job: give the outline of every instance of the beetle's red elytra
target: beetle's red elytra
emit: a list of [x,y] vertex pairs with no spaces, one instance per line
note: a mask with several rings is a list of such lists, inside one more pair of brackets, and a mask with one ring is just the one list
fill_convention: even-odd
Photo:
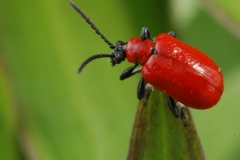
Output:
[[[178,40],[174,32],[164,33],[159,34],[156,38],[151,38],[148,28],[143,27],[140,36],[131,38],[128,42],[117,41],[114,46],[97,28],[90,20],[73,2],[69,1],[70,5],[80,14],[93,29],[109,46],[114,51],[110,54],[98,54],[90,57],[82,63],[78,71],[79,74],[85,66],[91,61],[99,58],[108,57],[110,58],[112,66],[119,64],[126,59],[135,65],[124,70],[120,77],[121,80],[128,78],[137,73],[141,72],[142,76],[138,85],[137,96],[140,100],[146,97],[149,93],[146,94],[146,84],[150,84],[154,87],[168,95],[167,97],[169,106],[174,115],[181,118],[185,124],[187,117],[184,112],[181,106],[186,105],[192,108],[199,109],[205,109],[213,107],[219,100],[223,92],[223,76],[220,68],[216,65],[214,61],[201,51],[193,47]],[[135,69],[139,65],[143,66],[137,69]],[[182,103],[178,105],[175,100]]]
[[206,109],[211,107],[215,105],[219,100],[222,94],[223,90],[223,76],[221,71],[217,65],[204,53],[182,42],[168,34],[160,34],[156,37],[154,47],[155,53],[151,55],[147,61],[143,66],[141,72],[144,79],[158,89],[182,103],[190,107],[197,109]]

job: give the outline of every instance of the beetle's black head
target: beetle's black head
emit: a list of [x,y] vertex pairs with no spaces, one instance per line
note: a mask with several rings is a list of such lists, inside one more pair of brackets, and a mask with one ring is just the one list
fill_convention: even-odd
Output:
[[85,66],[90,62],[94,60],[99,58],[110,57],[111,62],[112,66],[115,66],[115,64],[119,64],[123,61],[125,60],[126,56],[126,43],[125,43],[121,41],[117,41],[116,46],[113,47],[114,51],[110,54],[100,54],[94,55],[90,57],[82,63],[79,69],[78,68],[78,73],[80,73]]
[[125,60],[126,56],[126,43],[125,43],[121,41],[117,41],[116,46],[114,49],[114,53],[113,51],[111,55],[111,60],[112,66],[115,66],[115,64],[119,64],[123,61]]

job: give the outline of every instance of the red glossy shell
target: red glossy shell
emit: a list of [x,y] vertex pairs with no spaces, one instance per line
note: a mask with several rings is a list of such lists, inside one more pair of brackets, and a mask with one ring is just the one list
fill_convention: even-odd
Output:
[[156,54],[151,55],[147,61],[142,68],[142,75],[146,81],[158,89],[182,103],[190,107],[198,109],[206,109],[211,107],[215,105],[219,100],[222,94],[223,90],[223,78],[221,70],[209,57],[202,52],[180,41],[168,34],[159,34],[156,38],[154,47],[156,51]]

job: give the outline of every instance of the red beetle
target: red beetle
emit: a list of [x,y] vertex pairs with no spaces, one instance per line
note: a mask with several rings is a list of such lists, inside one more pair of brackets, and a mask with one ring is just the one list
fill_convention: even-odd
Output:
[[[120,79],[123,80],[137,73],[141,72],[142,76],[138,85],[137,95],[139,100],[146,97],[146,83],[150,84],[168,95],[168,102],[171,110],[176,117],[180,116],[183,121],[186,121],[186,116],[183,110],[178,110],[179,105],[175,103],[174,99],[192,108],[199,109],[206,109],[215,105],[219,100],[223,91],[223,78],[221,70],[206,54],[178,40],[173,32],[159,34],[156,38],[151,38],[148,28],[143,27],[141,32],[140,37],[134,37],[126,43],[119,41],[116,42],[116,46],[109,42],[105,37],[95,26],[90,20],[74,3],[70,1],[70,5],[82,16],[110,47],[113,51],[112,54],[100,54],[89,57],[79,68],[78,73],[80,73],[85,66],[94,59],[106,57],[110,57],[112,65],[119,64],[127,58],[128,61],[134,63],[134,66],[128,68],[121,74]],[[139,64],[143,68],[135,69]]]

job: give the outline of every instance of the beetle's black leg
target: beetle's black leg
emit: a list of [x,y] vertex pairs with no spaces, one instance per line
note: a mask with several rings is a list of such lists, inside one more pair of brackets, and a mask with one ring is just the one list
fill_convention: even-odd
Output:
[[139,100],[143,99],[143,102],[144,106],[149,97],[151,91],[153,91],[153,89],[152,85],[148,84],[146,84],[146,82],[143,77],[141,77],[139,83],[138,82],[137,92],[137,96]]
[[149,98],[151,90],[152,92],[153,90],[153,86],[152,85],[148,83],[149,84],[146,84],[144,93],[143,102],[144,106]]
[[174,99],[172,97],[168,96],[167,99],[169,107],[175,117],[177,117],[178,118],[179,116],[182,121],[184,126],[188,125],[187,124],[187,119],[188,119],[187,115],[184,110],[185,107],[182,103],[178,102],[176,103]]
[[137,96],[140,101],[144,96],[145,88],[145,81],[143,77],[141,77],[137,87]]
[[176,34],[172,31],[171,30],[168,34],[174,37],[175,38],[176,38]]
[[178,109],[180,114],[180,118],[182,121],[184,126],[188,125],[187,124],[188,117],[184,110],[185,107],[182,103],[178,102],[177,101],[176,105]]
[[168,105],[170,109],[175,117],[179,117],[179,112],[177,107],[176,104],[175,100],[171,97],[169,96],[167,96]]
[[151,40],[151,38],[149,30],[147,27],[143,27],[140,34],[140,38],[144,41],[144,40],[149,39]]
[[141,69],[134,71],[134,69],[138,66],[137,62],[134,66],[128,68],[123,71],[120,77],[120,80],[123,80],[130,77],[135,74],[140,72],[141,70]]

